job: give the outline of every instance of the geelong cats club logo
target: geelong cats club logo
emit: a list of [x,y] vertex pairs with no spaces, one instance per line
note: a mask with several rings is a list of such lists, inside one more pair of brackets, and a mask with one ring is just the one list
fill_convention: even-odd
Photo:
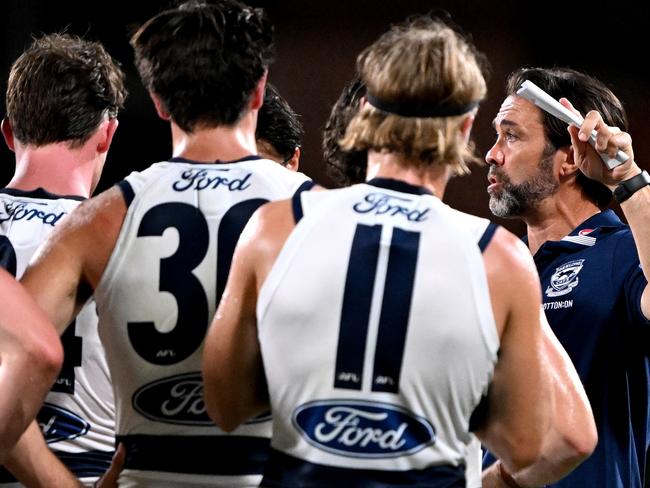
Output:
[[584,259],[567,262],[557,268],[551,277],[550,283],[545,292],[546,296],[551,297],[556,297],[568,294],[579,284],[579,280],[578,275],[583,267]]

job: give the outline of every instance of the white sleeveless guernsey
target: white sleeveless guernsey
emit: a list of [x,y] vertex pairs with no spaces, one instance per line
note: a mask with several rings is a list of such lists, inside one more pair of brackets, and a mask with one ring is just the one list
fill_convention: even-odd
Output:
[[[49,446],[67,467],[86,484],[91,485],[109,467],[114,448],[114,405],[112,388],[104,351],[97,334],[97,319],[94,302],[90,301],[62,336],[65,358],[62,370],[37,417]],[[21,277],[34,252],[56,225],[79,205],[84,197],[64,197],[52,194],[42,189],[27,191],[3,188],[0,192],[0,266],[4,267],[17,277]],[[0,472],[0,486],[19,486],[15,479],[3,468]]]
[[127,449],[126,465],[120,479],[120,486],[220,486],[229,487],[258,485],[268,453],[270,424],[268,415],[251,421],[229,435],[218,429],[207,415],[203,400],[201,373],[201,361],[204,337],[225,285],[234,248],[241,231],[254,211],[265,202],[289,197],[310,180],[303,174],[292,172],[271,161],[250,157],[234,163],[203,164],[180,159],[159,163],[140,173],[133,173],[120,185],[129,207],[116,244],[95,294],[100,322],[100,335],[106,348],[109,366],[113,377],[116,401],[118,442],[123,442]]
[[277,259],[261,289],[257,309],[259,337],[273,413],[272,453],[262,486],[357,487],[394,486],[465,487],[464,469],[470,418],[490,384],[499,344],[481,252],[496,228],[488,221],[453,210],[425,190],[395,180],[377,179],[345,189],[303,193],[294,200],[294,212],[299,221]]

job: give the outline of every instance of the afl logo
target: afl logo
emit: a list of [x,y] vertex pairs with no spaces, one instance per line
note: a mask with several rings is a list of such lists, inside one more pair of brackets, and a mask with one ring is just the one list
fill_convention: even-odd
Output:
[[68,410],[52,404],[45,403],[37,415],[37,421],[40,426],[47,443],[53,443],[65,440],[73,439],[86,434],[90,428],[90,424],[79,416]]
[[579,283],[578,275],[583,267],[584,259],[568,262],[557,268],[551,277],[550,283],[545,292],[546,296],[551,297],[555,297],[565,295],[571,292]]
[[433,426],[426,420],[399,406],[383,403],[352,400],[337,399],[331,400],[309,402],[298,407],[294,412],[292,420],[294,426],[309,443],[322,450],[343,456],[363,458],[389,458],[417,452],[434,443],[436,436]]

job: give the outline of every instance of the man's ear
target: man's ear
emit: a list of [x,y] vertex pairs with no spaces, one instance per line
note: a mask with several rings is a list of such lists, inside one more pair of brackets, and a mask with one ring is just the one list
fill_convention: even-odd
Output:
[[97,145],[97,151],[100,153],[104,153],[108,151],[112,142],[113,137],[117,128],[119,124],[117,118],[112,118],[104,121],[100,126],[100,138]]
[[561,179],[565,179],[573,177],[579,172],[579,169],[575,162],[573,155],[573,147],[569,145],[559,148],[553,157],[556,158],[556,165],[559,165],[558,174]]
[[296,172],[294,171],[298,171],[301,152],[300,147],[296,147],[293,156],[286,162],[285,167],[290,170]]
[[267,78],[268,74],[268,70],[265,71],[262,77],[258,82],[253,92],[250,100],[250,104],[249,108],[252,110],[258,110],[262,107],[264,99]]
[[156,109],[158,116],[165,121],[170,121],[171,117],[164,103],[160,99],[157,95],[152,92],[149,92],[150,97],[152,100]]
[[476,113],[472,112],[466,116],[462,123],[460,127],[460,131],[465,142],[468,142],[475,118]]
[[5,117],[0,124],[0,126],[3,136],[8,147],[11,151],[15,151],[14,137],[13,130],[10,123],[9,119]]

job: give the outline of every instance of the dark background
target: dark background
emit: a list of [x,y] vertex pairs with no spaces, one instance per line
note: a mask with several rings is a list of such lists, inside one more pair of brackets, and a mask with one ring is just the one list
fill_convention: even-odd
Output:
[[[270,79],[299,114],[306,129],[300,169],[326,186],[332,186],[325,174],[321,156],[321,131],[331,108],[344,84],[353,75],[356,55],[394,22],[399,22],[410,14],[444,8],[472,36],[477,47],[488,55],[492,69],[488,97],[479,112],[473,133],[480,154],[484,154],[493,142],[494,134],[490,124],[503,98],[503,82],[509,72],[522,65],[564,65],[583,70],[605,81],[621,99],[628,111],[637,161],[647,169],[650,152],[650,131],[645,119],[650,111],[648,80],[645,76],[649,43],[646,33],[650,27],[650,7],[647,2],[611,2],[605,6],[584,2],[546,2],[496,1],[472,2],[468,0],[446,1],[405,0],[380,2],[365,0],[335,1],[255,1],[249,3],[265,7],[276,27],[277,52],[276,61],[270,70]],[[0,7],[0,91],[4,93],[11,63],[31,41],[33,35],[63,30],[103,42],[113,56],[123,64],[130,92],[99,188],[104,189],[135,169],[141,169],[172,154],[168,124],[158,119],[133,67],[129,36],[134,28],[171,2],[157,1],[120,0],[109,2],[26,0],[5,0]],[[484,216],[491,216],[487,207],[485,168],[475,167],[471,176],[455,179],[450,185],[444,200],[459,209]],[[0,151],[0,186],[8,182],[14,169],[13,154],[2,143]],[[516,221],[499,221],[515,232],[522,233],[524,226]],[[3,97],[0,113],[5,114]]]

